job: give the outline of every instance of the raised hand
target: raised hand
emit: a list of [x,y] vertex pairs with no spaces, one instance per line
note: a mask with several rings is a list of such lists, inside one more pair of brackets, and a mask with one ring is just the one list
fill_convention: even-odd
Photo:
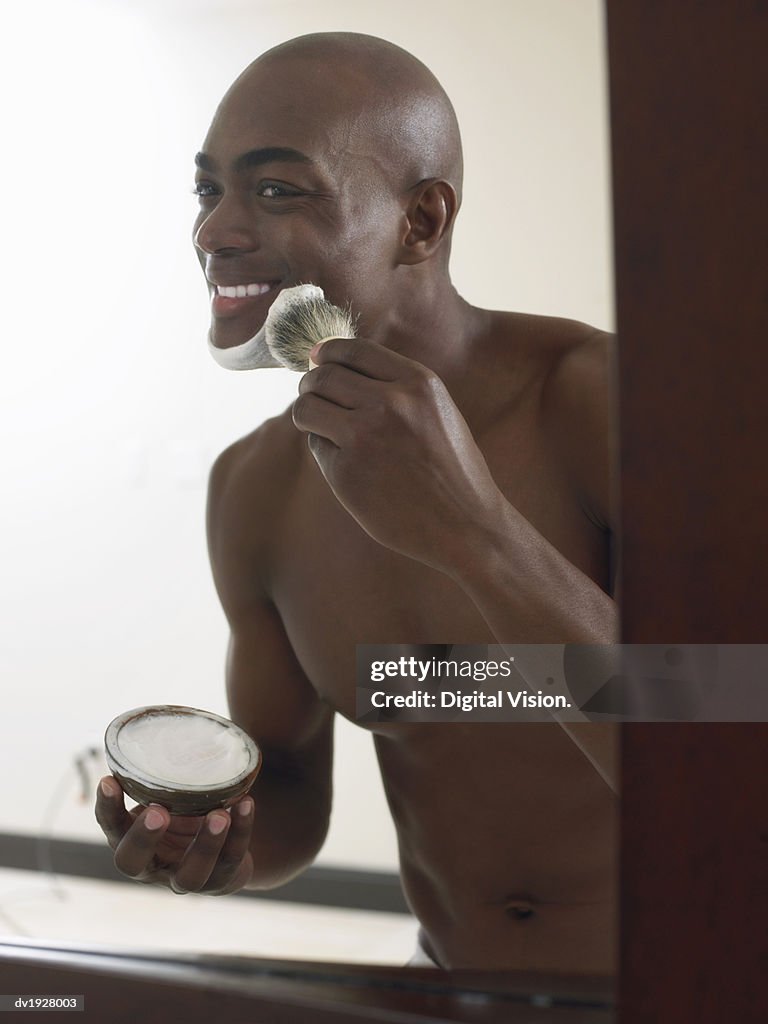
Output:
[[303,376],[292,412],[295,426],[309,435],[309,447],[327,481],[342,505],[374,539],[384,546],[447,572],[455,559],[463,557],[467,530],[499,516],[507,503],[492,478],[486,462],[465,421],[440,378],[425,366],[383,347],[355,340],[332,339],[314,350],[312,358],[319,366]]

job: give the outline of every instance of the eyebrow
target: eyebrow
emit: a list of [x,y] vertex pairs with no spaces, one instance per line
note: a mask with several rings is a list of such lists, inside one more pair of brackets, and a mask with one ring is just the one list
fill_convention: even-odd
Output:
[[[287,147],[263,147],[250,150],[238,156],[233,162],[232,166],[234,171],[241,171],[274,162],[288,162],[306,164],[311,164],[312,160],[305,154],[295,149]],[[211,172],[215,171],[215,163],[205,152],[198,152],[195,157],[195,165],[203,170]]]

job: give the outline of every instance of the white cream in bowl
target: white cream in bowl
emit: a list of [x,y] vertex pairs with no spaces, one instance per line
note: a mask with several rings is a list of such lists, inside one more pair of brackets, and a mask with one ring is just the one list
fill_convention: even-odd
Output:
[[158,802],[178,814],[204,814],[215,807],[228,806],[247,791],[258,773],[261,759],[259,750],[251,737],[231,721],[209,712],[179,706],[159,705],[131,710],[117,717],[106,730],[105,743],[108,765],[125,791],[140,803]]

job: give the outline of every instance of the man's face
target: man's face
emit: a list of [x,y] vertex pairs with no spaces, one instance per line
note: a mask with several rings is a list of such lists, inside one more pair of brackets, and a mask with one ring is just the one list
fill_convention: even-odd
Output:
[[297,61],[252,67],[231,90],[217,112],[197,161],[196,186],[200,208],[194,227],[194,242],[211,294],[211,341],[219,349],[243,344],[262,327],[269,308],[280,289],[310,282],[322,287],[330,301],[342,306],[351,303],[354,313],[361,313],[361,327],[384,319],[402,213],[374,141],[358,108],[360,97],[313,89],[307,82],[306,66]]

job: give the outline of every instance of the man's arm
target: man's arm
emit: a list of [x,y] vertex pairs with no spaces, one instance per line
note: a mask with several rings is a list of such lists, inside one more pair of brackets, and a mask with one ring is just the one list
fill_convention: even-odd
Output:
[[[371,536],[381,544],[448,574],[475,603],[499,643],[612,643],[618,640],[618,611],[612,597],[557,550],[512,506],[497,486],[468,427],[440,378],[426,367],[395,352],[354,341],[331,340],[314,351],[311,358],[321,366],[303,376],[293,414],[297,427],[309,434],[309,447],[339,501]],[[547,434],[588,513],[608,523],[614,490],[611,478],[610,375],[606,335],[596,335],[560,358],[548,379],[543,400]],[[606,782],[617,790],[615,729],[589,723],[559,723]]]
[[[496,513],[477,524],[477,533],[468,532],[465,557],[455,558],[451,575],[473,601],[499,642],[510,646],[520,635],[526,638],[525,645],[514,645],[515,666],[531,684],[542,682],[535,649],[526,650],[526,645],[558,643],[613,644],[619,641],[618,607],[612,595],[575,567],[502,497]],[[561,355],[548,377],[542,396],[542,416],[547,442],[585,517],[604,533],[606,549],[612,550],[611,538],[617,519],[617,429],[612,385],[614,349],[612,336],[598,331]],[[614,724],[557,721],[612,790],[618,792],[618,730]],[[595,672],[605,679],[603,659],[595,653]],[[611,564],[604,582],[612,592]]]
[[[609,566],[602,587],[564,557],[496,488],[486,488],[483,510],[467,523],[460,542],[446,547],[448,561],[446,570],[473,600],[500,642],[511,643],[524,636],[526,643],[614,643],[618,641],[618,608],[613,598]],[[594,530],[602,531],[607,559],[617,518],[617,429],[612,386],[614,349],[612,337],[604,332],[585,333],[584,339],[566,348],[554,362],[542,390],[541,419],[545,443],[574,497],[574,506]]]
[[[115,853],[115,863],[122,872],[138,880],[166,885],[177,891],[196,891],[220,895],[245,887],[268,888],[283,884],[311,863],[325,840],[330,812],[333,717],[331,709],[319,699],[301,669],[290,646],[278,614],[266,596],[260,582],[260,547],[268,536],[268,509],[258,495],[265,494],[258,460],[242,441],[222,454],[212,469],[209,488],[208,521],[209,550],[214,578],[231,631],[226,676],[231,718],[251,735],[263,751],[263,767],[250,793],[227,812],[215,811],[202,820],[172,817],[163,807],[127,811],[115,779],[105,780],[108,793],[100,786],[96,815]],[[224,828],[214,833],[210,824],[218,822]]]
[[[247,886],[254,888],[270,888],[284,883],[307,867],[319,852],[327,832],[331,806],[333,712],[316,695],[296,661],[275,608],[256,598],[251,606],[242,606],[231,619],[231,634],[227,663],[227,690],[231,718],[254,738],[263,753],[263,766],[251,793],[255,805],[253,834],[250,845],[252,873]],[[226,609],[228,602],[227,583],[219,579],[219,589]]]
[[254,738],[264,754],[262,769],[251,792],[254,803],[254,829],[250,847],[254,870],[248,884],[255,888],[267,888],[283,884],[311,863],[324,842],[329,822],[332,794],[333,711],[317,694],[298,663],[278,613],[265,592],[262,579],[264,562],[269,546],[271,517],[279,512],[270,502],[279,501],[281,462],[274,437],[274,422],[267,422],[254,436],[227,449],[215,463],[210,476],[207,525],[209,552],[214,581],[231,630],[226,671],[227,692],[231,718]]
[[[454,578],[476,603],[500,642],[554,643],[605,643],[617,640],[617,608],[610,595],[558,551],[511,505],[497,485],[466,423],[439,377],[425,366],[377,345],[336,339],[323,344],[312,356],[321,366],[303,376],[292,414],[297,427],[309,434],[309,447],[338,500],[369,534],[382,545],[431,566]],[[561,361],[551,374],[544,399],[549,431],[564,467],[586,500],[608,516],[611,486],[605,466],[608,438],[599,439],[607,395],[597,394],[598,412],[588,412],[596,394],[589,386],[599,374],[591,344]]]

